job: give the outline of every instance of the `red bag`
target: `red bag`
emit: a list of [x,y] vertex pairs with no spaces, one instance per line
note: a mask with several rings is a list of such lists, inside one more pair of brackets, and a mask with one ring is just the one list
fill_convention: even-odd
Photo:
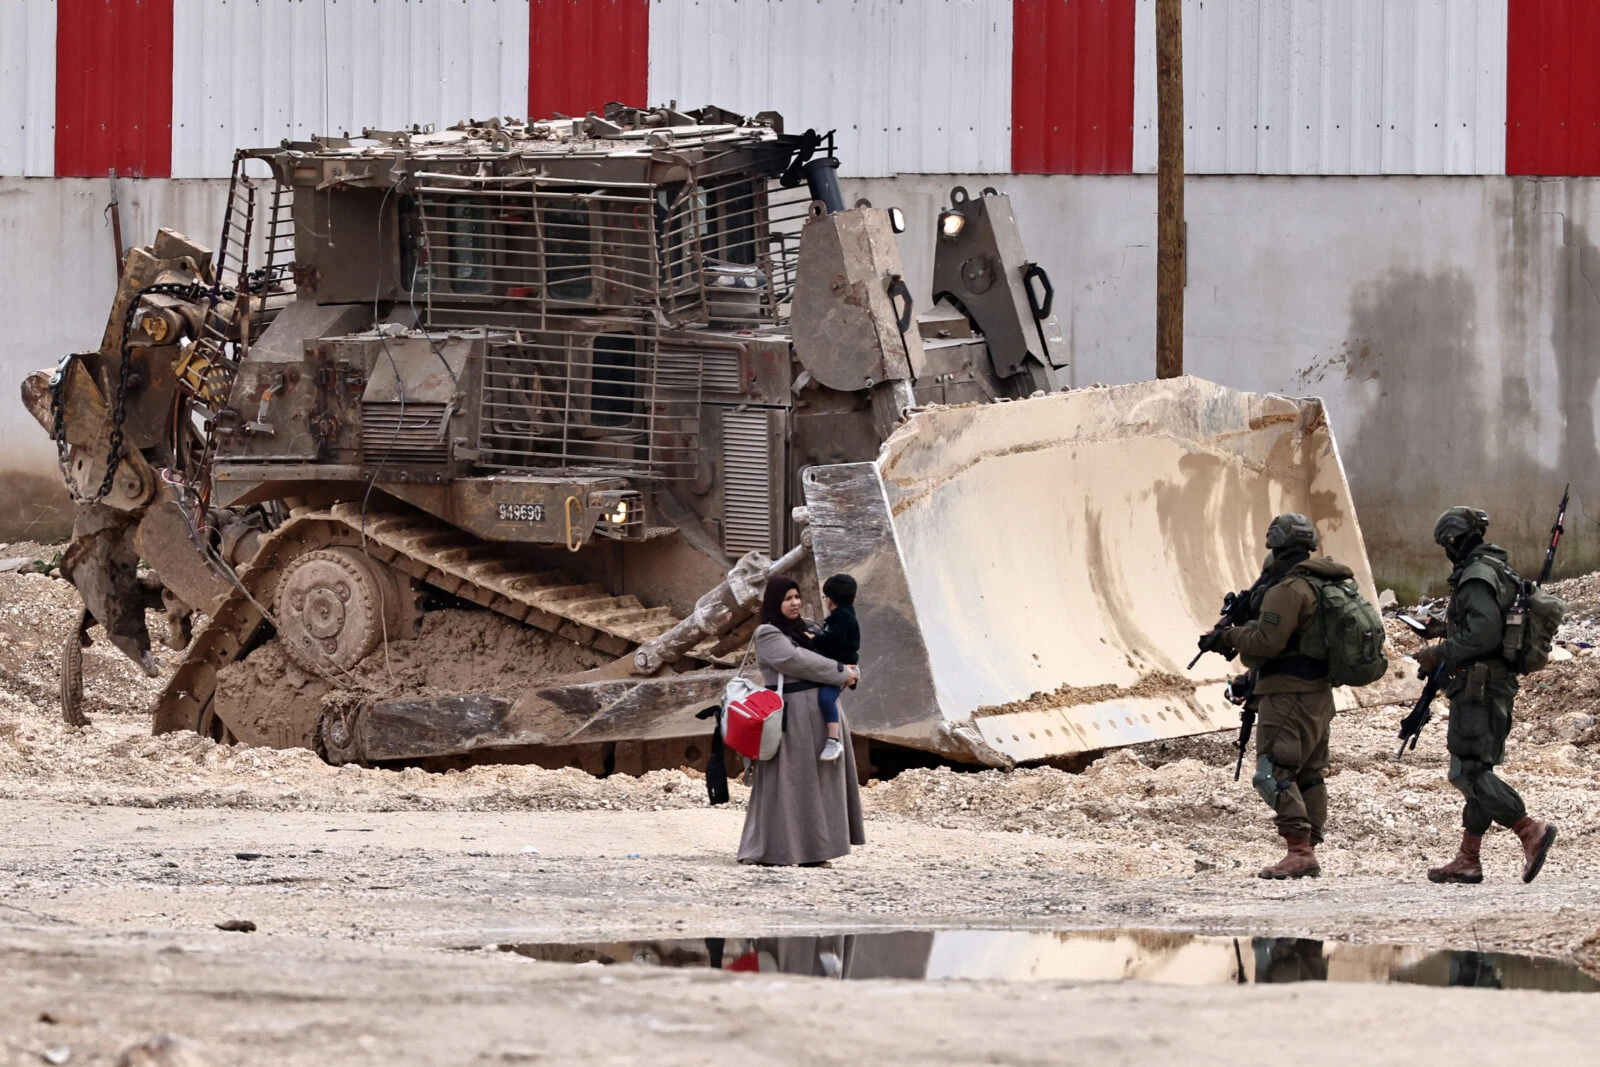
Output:
[[753,689],[745,695],[729,700],[724,709],[722,720],[722,731],[725,745],[753,761],[770,760],[776,753],[782,738],[784,718],[784,702],[781,694],[782,682],[781,678],[778,692],[767,689]]

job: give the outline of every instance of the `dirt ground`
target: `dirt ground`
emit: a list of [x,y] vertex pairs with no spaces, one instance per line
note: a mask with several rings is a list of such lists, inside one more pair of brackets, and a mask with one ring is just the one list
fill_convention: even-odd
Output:
[[[78,608],[74,590],[41,574],[0,574],[0,950],[0,1064],[114,1063],[118,1050],[162,1032],[195,1041],[213,1064],[613,1062],[688,1063],[733,1056],[756,1062],[1230,1063],[1283,1046],[1264,1019],[1338,1020],[1294,1056],[1302,1064],[1460,1061],[1463,1018],[1474,1017],[1468,1060],[1534,1052],[1583,1060],[1600,1004],[1578,995],[1333,984],[1176,987],[1139,983],[862,982],[540,963],[481,947],[505,943],[942,926],[1151,928],[1542,953],[1600,971],[1600,675],[1594,645],[1600,590],[1596,575],[1560,585],[1571,606],[1565,658],[1525,686],[1505,774],[1562,834],[1544,875],[1522,886],[1514,838],[1498,831],[1484,843],[1488,882],[1478,887],[1428,885],[1422,868],[1450,856],[1459,828],[1459,796],[1445,781],[1443,706],[1415,752],[1394,760],[1398,707],[1347,712],[1335,722],[1330,826],[1321,880],[1287,884],[1250,877],[1279,854],[1260,800],[1233,776],[1231,736],[1212,735],[1109,753],[1077,775],[1042,767],[1006,773],[914,770],[864,788],[869,844],[827,870],[741,868],[732,861],[745,793],[736,783],[731,806],[708,809],[701,778],[678,770],[628,779],[505,765],[444,774],[328,767],[308,752],[226,748],[187,734],[151,738],[146,710],[157,686],[101,642],[85,653],[86,729],[67,729],[56,707],[56,656]],[[250,934],[217,930],[227,919],[254,922]],[[39,546],[0,546],[0,559],[39,551]]]

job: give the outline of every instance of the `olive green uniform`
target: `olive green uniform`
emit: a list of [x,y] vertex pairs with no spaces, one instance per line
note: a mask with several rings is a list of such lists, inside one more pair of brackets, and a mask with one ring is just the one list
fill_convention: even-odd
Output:
[[1439,648],[1449,672],[1445,690],[1451,704],[1446,746],[1451,756],[1449,780],[1464,795],[1463,828],[1470,834],[1481,837],[1494,822],[1510,827],[1527,814],[1521,795],[1492,772],[1504,760],[1505,744],[1510,731],[1513,702],[1519,688],[1518,677],[1502,657],[1501,646],[1505,611],[1512,605],[1517,591],[1512,578],[1501,569],[1508,553],[1487,542],[1473,549],[1450,576],[1452,594],[1446,617],[1448,637]]
[[1244,665],[1260,674],[1252,698],[1258,713],[1256,736],[1257,765],[1252,785],[1276,814],[1275,822],[1282,836],[1309,838],[1313,846],[1322,842],[1327,813],[1327,793],[1324,777],[1329,767],[1329,741],[1335,709],[1325,663],[1298,654],[1299,639],[1317,613],[1317,594],[1306,575],[1335,582],[1353,577],[1351,569],[1326,557],[1314,557],[1294,566],[1262,595],[1258,611],[1252,622],[1226,630],[1222,639],[1241,654]]

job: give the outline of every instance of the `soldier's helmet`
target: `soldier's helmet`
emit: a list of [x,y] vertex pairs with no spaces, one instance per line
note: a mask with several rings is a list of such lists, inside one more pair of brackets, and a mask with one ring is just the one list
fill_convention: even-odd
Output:
[[1443,512],[1436,521],[1433,536],[1436,544],[1442,547],[1448,547],[1467,534],[1485,532],[1490,521],[1487,513],[1479,509],[1463,506],[1454,506]]
[[1273,519],[1266,533],[1266,546],[1269,550],[1276,551],[1287,548],[1302,548],[1308,551],[1315,551],[1320,543],[1317,532],[1310,519],[1300,513],[1284,513]]

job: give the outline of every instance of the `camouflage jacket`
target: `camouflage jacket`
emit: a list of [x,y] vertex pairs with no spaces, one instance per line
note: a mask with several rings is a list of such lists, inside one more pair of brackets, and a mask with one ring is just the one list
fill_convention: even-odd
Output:
[[1298,638],[1315,617],[1317,609],[1317,593],[1305,576],[1334,581],[1352,578],[1354,571],[1326,556],[1311,558],[1293,567],[1283,579],[1265,591],[1257,617],[1245,625],[1230,628],[1222,634],[1224,641],[1240,653],[1244,667],[1262,672],[1255,690],[1258,694],[1323,691],[1331,688],[1324,671],[1321,678],[1298,677],[1294,674],[1273,672],[1273,665],[1285,666],[1300,660]]

